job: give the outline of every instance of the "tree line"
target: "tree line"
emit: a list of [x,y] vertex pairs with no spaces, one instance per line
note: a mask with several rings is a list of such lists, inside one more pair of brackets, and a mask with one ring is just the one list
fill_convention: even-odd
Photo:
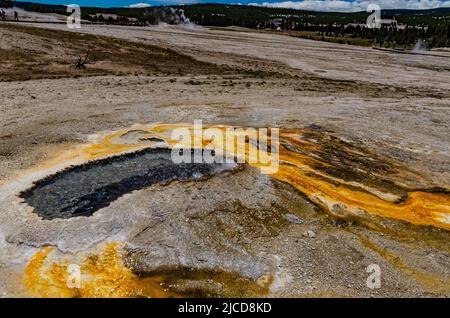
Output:
[[[82,7],[82,19],[89,20],[95,23],[128,24],[131,18],[135,18],[136,24],[143,25],[156,24],[161,21],[169,23],[179,23],[179,14],[173,12],[183,9],[186,16],[194,23],[207,26],[237,26],[258,29],[267,29],[313,33],[319,35],[315,39],[329,40],[333,38],[340,39],[363,39],[368,43],[390,43],[394,45],[407,47],[413,45],[419,41],[424,41],[429,48],[450,46],[450,8],[441,8],[429,10],[385,10],[381,12],[382,17],[394,17],[404,27],[400,28],[384,27],[377,29],[370,29],[364,26],[369,13],[365,12],[342,13],[332,12],[317,12],[291,9],[221,4],[196,4],[172,7],[165,6],[146,8],[104,8]],[[0,6],[11,7],[13,4],[26,10],[47,13],[67,14],[65,5],[52,5],[6,0],[0,0]],[[118,19],[105,18],[93,16],[97,13],[114,14],[120,15]]]
[[410,46],[415,44],[419,41],[424,41],[429,48],[450,46],[450,8],[444,8],[429,10],[386,10],[381,12],[383,18],[395,18],[402,28],[384,27],[377,29],[371,29],[365,26],[366,20],[369,14],[365,12],[345,13],[323,12],[316,12],[288,9],[271,8],[247,6],[210,4],[201,4],[184,6],[186,14],[195,23],[208,26],[238,26],[250,28],[306,32],[304,33],[315,32],[324,40],[331,38],[353,38],[364,39],[370,42],[382,44],[387,42],[399,46]]

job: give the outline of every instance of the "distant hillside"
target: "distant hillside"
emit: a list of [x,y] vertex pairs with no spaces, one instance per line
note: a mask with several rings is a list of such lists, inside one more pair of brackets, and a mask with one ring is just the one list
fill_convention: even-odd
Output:
[[[343,23],[363,23],[366,19],[369,13],[365,12],[344,13],[336,12],[322,12],[291,9],[236,5],[218,4],[191,4],[193,5],[173,6],[175,8],[180,8],[184,9],[187,16],[193,21],[199,24],[222,26],[239,25],[253,27],[262,22],[277,17],[288,17],[293,21],[302,20],[314,24]],[[382,10],[382,16],[394,16],[401,22],[409,25],[442,23],[441,19],[450,20],[450,8],[437,8],[426,10],[407,10],[403,9],[387,10]],[[83,16],[100,12],[121,15],[129,17],[142,17],[145,13],[150,14],[154,11],[158,11],[160,7],[142,8],[107,8],[83,7],[82,12]],[[28,2],[0,0],[0,3],[14,3],[15,6],[31,11],[46,13],[53,13],[66,14],[66,7],[63,5],[53,5]]]

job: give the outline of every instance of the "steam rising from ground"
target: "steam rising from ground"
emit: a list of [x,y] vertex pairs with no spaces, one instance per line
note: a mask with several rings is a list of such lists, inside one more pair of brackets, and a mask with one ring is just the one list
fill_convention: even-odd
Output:
[[419,53],[427,51],[427,46],[426,42],[421,39],[419,39],[415,45],[412,52]]
[[191,25],[190,19],[186,16],[183,9],[175,9],[171,7],[160,7],[156,8],[146,9],[146,14],[152,14],[156,16],[156,24],[161,22],[170,24],[181,25]]

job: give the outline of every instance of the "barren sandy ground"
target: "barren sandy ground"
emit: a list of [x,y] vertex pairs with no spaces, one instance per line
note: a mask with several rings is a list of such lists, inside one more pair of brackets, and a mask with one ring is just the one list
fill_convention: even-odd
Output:
[[[414,171],[412,177],[395,179],[410,189],[437,189],[448,194],[450,175],[449,123],[450,119],[450,58],[416,55],[402,55],[349,46],[317,42],[270,34],[219,29],[160,26],[149,28],[102,26],[84,26],[80,31],[140,42],[172,49],[203,61],[238,69],[237,74],[129,75],[116,75],[0,82],[0,173],[2,187],[0,191],[0,290],[6,296],[24,296],[27,292],[21,284],[23,272],[32,255],[42,246],[51,245],[66,253],[95,249],[97,244],[107,241],[125,242],[132,249],[125,261],[130,268],[149,273],[161,268],[190,268],[231,272],[254,281],[268,274],[272,276],[268,296],[450,296],[449,230],[421,226],[375,217],[356,219],[337,219],[312,203],[290,186],[247,168],[203,181],[154,186],[128,194],[89,218],[42,221],[17,198],[17,193],[29,187],[33,181],[55,171],[51,167],[29,178],[25,171],[74,146],[92,139],[99,132],[128,128],[134,124],[191,122],[201,118],[205,124],[221,124],[251,127],[281,127],[289,130],[311,127],[363,148],[390,162]],[[255,295],[225,288],[226,284],[219,278],[216,283],[180,276],[176,276],[176,292],[183,294],[192,289],[206,290],[208,295]],[[366,288],[366,266],[378,263],[382,270],[382,286],[379,290]],[[261,77],[244,75],[242,70],[263,70],[275,74]],[[65,25],[39,24],[39,28],[62,29]],[[301,225],[294,221],[285,215],[294,215],[302,220]],[[16,46],[25,47],[33,42],[25,41]],[[13,42],[3,42],[1,48],[8,47]],[[314,237],[308,236],[307,231],[314,231]]]
[[[211,53],[234,54],[248,57],[265,59],[309,73],[315,73],[326,78],[388,84],[394,86],[417,88],[425,88],[429,90],[448,90],[449,74],[449,59],[419,55],[412,55],[392,54],[378,51],[368,48],[333,44],[265,33],[246,32],[215,28],[211,29],[197,26],[190,28],[163,25],[149,28],[131,27],[97,26],[83,26],[82,32],[113,36],[131,40],[143,41],[162,46],[176,47],[183,52],[204,60]],[[65,25],[51,24],[42,27],[54,29],[66,29]],[[216,59],[214,55],[210,57],[217,62],[222,63],[221,59]]]

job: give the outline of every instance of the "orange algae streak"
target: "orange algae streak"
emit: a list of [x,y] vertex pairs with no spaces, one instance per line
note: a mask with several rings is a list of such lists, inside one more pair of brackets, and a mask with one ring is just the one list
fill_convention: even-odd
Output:
[[61,269],[59,265],[52,266],[45,272],[42,271],[48,257],[55,248],[49,247],[44,247],[33,256],[25,270],[25,275],[24,284],[30,296],[45,297],[70,297],[71,295],[70,291],[65,288],[63,283],[64,277],[61,272]]
[[[35,297],[70,298],[77,297],[100,298],[111,297],[115,298],[130,297],[176,297],[177,295],[164,290],[160,285],[162,278],[158,277],[140,278],[124,265],[118,243],[110,243],[99,252],[83,256],[79,264],[76,257],[62,254],[54,248],[48,247],[43,248],[33,255],[24,273],[24,284],[30,296]],[[80,269],[81,277],[81,284],[80,288],[70,288],[68,283],[70,279],[69,264],[78,264]]]
[[139,149],[141,145],[139,144],[128,144],[115,142],[115,140],[125,133],[127,131],[118,131],[106,136],[102,138],[100,142],[90,145],[82,150],[84,155],[87,159],[94,159],[111,155]]
[[[381,192],[360,183],[344,181],[330,175],[315,167],[317,163],[327,167],[334,167],[329,162],[310,156],[309,151],[318,149],[321,145],[312,145],[297,138],[291,138],[293,133],[281,133],[281,142],[288,144],[293,144],[301,149],[306,154],[302,154],[280,147],[280,167],[278,172],[272,176],[282,181],[287,182],[306,195],[310,200],[338,216],[340,208],[355,215],[366,212],[381,216],[409,222],[413,224],[434,226],[450,230],[450,196],[446,193],[432,193],[417,191],[409,192],[405,200],[398,203],[386,199],[378,194]],[[354,187],[348,187],[349,183]],[[297,136],[301,135],[301,131]]]
[[274,177],[290,184],[309,197],[313,202],[334,213],[338,205],[344,205],[346,210],[355,214],[360,214],[364,212],[372,213],[381,216],[406,221],[418,225],[429,225],[450,230],[450,224],[445,222],[445,217],[450,215],[450,199],[448,195],[422,192],[409,192],[406,201],[399,203],[394,203],[380,198],[369,193],[349,189],[344,186],[337,186],[322,180],[313,178],[301,173],[296,167],[281,165],[279,171]]

